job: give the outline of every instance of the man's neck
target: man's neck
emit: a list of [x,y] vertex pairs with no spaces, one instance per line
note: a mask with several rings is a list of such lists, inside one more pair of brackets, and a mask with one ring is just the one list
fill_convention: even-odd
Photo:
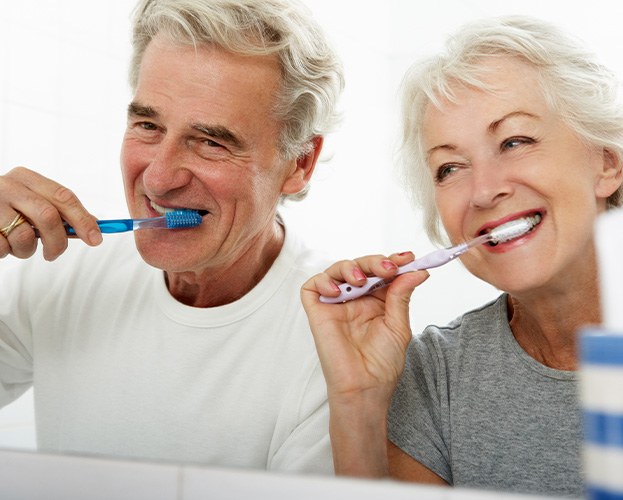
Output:
[[253,289],[267,273],[279,255],[283,246],[285,238],[285,229],[275,221],[273,230],[263,235],[247,247],[232,263],[225,267],[211,268],[201,272],[165,273],[168,288],[171,295],[184,304],[195,307],[216,307],[231,303],[241,298]]

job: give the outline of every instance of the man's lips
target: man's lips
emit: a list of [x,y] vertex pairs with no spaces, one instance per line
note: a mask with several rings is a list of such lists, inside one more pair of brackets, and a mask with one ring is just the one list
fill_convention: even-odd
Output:
[[196,211],[199,215],[204,216],[210,213],[208,210],[181,206],[166,206],[160,205],[149,199],[149,205],[152,210],[158,214],[163,215],[169,212],[175,211],[186,210]]

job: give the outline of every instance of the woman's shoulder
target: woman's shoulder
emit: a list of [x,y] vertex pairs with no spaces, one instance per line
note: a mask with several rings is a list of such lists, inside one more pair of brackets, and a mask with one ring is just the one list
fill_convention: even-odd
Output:
[[467,337],[486,335],[493,329],[498,331],[508,326],[507,315],[507,294],[503,293],[495,299],[488,302],[461,315],[444,326],[434,325],[428,325],[421,333],[414,336],[414,342],[453,344],[462,342]]
[[510,327],[507,318],[507,294],[502,294],[497,298],[477,308],[470,310],[444,326],[429,325],[420,334],[414,335],[408,349],[407,359],[414,366],[427,366],[437,372],[454,372],[461,369],[465,370],[468,365],[477,372],[482,369],[488,358],[504,352],[505,338],[510,334]]

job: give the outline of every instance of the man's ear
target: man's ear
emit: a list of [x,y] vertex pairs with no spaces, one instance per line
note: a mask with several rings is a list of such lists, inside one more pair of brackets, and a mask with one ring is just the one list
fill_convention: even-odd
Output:
[[308,152],[292,161],[294,164],[290,173],[285,180],[281,190],[282,194],[289,195],[295,194],[301,192],[307,185],[312,175],[319,157],[323,144],[323,136],[315,136],[310,142],[311,146]]
[[600,198],[606,199],[616,191],[620,187],[623,180],[623,160],[611,151],[607,149],[604,149],[603,156],[603,166],[597,178],[595,188],[596,196]]

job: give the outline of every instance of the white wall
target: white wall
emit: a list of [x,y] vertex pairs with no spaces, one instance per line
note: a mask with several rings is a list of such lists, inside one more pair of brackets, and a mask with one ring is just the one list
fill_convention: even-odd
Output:
[[[432,249],[421,229],[419,218],[410,208],[394,176],[393,157],[397,127],[397,89],[401,76],[413,59],[439,48],[447,33],[466,20],[491,15],[514,13],[531,14],[560,23],[588,42],[619,74],[623,75],[623,32],[619,26],[623,15],[623,4],[617,0],[595,0],[588,3],[528,0],[511,4],[497,0],[439,0],[434,3],[410,0],[306,0],[329,33],[345,64],[347,84],[342,103],[345,118],[339,130],[326,141],[325,161],[317,170],[309,199],[284,209],[285,218],[305,231],[309,241],[342,259],[369,253],[388,253],[410,249],[420,255]],[[126,214],[118,158],[129,94],[126,77],[129,48],[129,15],[135,0],[0,0],[0,173],[16,165],[26,165],[71,187],[93,213],[102,218],[122,217]],[[457,262],[431,272],[431,279],[415,292],[412,304],[414,331],[430,323],[443,323],[496,295],[495,290],[469,276]],[[33,446],[31,394],[0,413],[0,445]],[[0,265],[11,265],[11,259],[5,259]]]

